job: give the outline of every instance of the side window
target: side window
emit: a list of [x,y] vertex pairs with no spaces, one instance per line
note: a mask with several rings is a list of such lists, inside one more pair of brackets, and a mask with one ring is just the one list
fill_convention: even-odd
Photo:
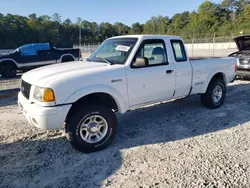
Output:
[[148,66],[161,65],[167,64],[167,58],[165,45],[163,40],[148,40],[144,41],[142,46],[140,48],[138,53],[137,54],[136,58],[139,57],[146,58],[148,61]]
[[21,47],[20,46],[20,51],[22,56],[33,56],[37,55],[37,52],[33,45],[25,45]]
[[180,62],[187,61],[187,59],[184,46],[182,41],[178,40],[171,40],[172,47],[174,54],[174,55],[176,62]]

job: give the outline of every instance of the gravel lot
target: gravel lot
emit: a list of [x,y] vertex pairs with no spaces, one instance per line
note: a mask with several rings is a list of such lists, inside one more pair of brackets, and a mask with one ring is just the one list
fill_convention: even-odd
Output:
[[16,78],[12,79],[7,79],[0,77],[0,91],[2,90],[6,90],[16,88],[20,88],[20,81],[21,75],[18,75]]
[[111,187],[207,187],[250,187],[250,107],[249,103],[250,97],[250,81],[237,81],[229,85],[226,103],[221,109],[210,110],[201,106],[198,96],[193,96],[188,98],[149,107],[130,112],[119,117],[119,127],[118,134],[112,146],[104,151],[90,154],[82,154],[73,149],[66,140],[63,129],[51,131],[42,131],[30,126],[18,109],[15,97],[0,100],[0,187]]

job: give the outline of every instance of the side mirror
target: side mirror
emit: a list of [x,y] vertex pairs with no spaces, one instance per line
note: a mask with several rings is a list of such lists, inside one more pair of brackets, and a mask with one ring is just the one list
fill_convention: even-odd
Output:
[[137,57],[135,61],[133,62],[132,67],[136,68],[145,67],[148,65],[148,59],[144,57]]
[[17,50],[16,53],[17,54],[21,56],[22,56],[22,52],[19,50]]

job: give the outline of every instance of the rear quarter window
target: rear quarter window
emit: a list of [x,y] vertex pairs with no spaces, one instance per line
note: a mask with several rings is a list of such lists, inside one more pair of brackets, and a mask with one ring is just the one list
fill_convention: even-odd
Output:
[[180,40],[171,40],[172,49],[174,54],[175,60],[177,62],[182,62],[187,61],[187,58],[184,45],[182,41]]

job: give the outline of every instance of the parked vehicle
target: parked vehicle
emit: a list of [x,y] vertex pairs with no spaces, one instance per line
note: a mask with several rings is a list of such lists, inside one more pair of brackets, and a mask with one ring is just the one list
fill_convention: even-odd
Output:
[[185,97],[191,95],[200,94],[201,102],[205,107],[214,109],[220,107],[224,102],[226,95],[226,85],[233,80],[235,76],[235,69],[238,58],[223,58],[207,59],[190,61],[186,53],[183,41],[180,37],[176,36],[140,35],[132,35],[130,36],[122,36],[110,38],[104,41],[92,55],[84,62],[53,65],[33,70],[23,74],[22,79],[21,90],[18,95],[18,104],[31,125],[43,129],[54,129],[62,127],[65,122],[65,127],[67,138],[73,147],[82,152],[88,153],[104,149],[111,144],[115,136],[117,128],[117,122],[116,113],[122,114],[149,104]]
[[231,57],[237,57],[239,60],[237,64],[237,69],[236,76],[245,78],[243,77],[249,78],[250,76],[250,35],[246,36],[241,36],[237,37],[234,39],[238,48],[238,51],[233,53],[228,56]]
[[17,72],[17,70],[21,70],[23,71],[47,65],[66,62],[79,60],[80,56],[80,52],[79,49],[58,49],[53,46],[49,43],[37,43],[33,44],[27,44],[20,47],[10,53],[2,55],[0,55],[0,73],[3,77],[8,78],[12,78],[16,76]]

